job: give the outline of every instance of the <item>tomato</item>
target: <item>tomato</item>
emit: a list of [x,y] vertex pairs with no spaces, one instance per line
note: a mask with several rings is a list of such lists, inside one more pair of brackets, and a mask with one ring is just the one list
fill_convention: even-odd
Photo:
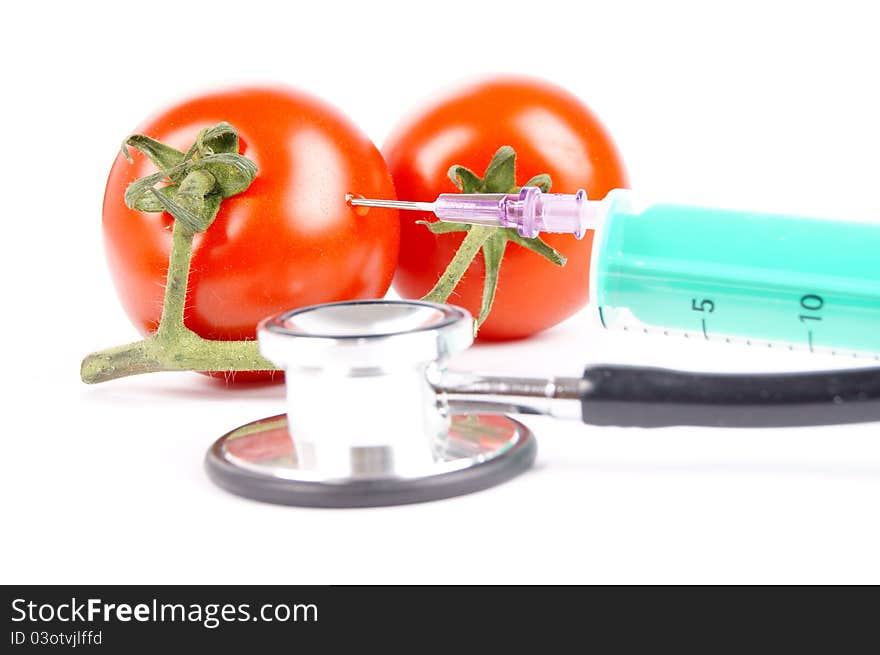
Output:
[[[601,199],[611,189],[628,186],[628,177],[620,155],[609,133],[586,105],[564,89],[536,79],[509,77],[474,82],[439,98],[398,126],[382,148],[400,198],[410,200],[432,200],[440,193],[458,192],[446,174],[451,165],[462,165],[481,175],[500,146],[509,145],[517,152],[517,183],[522,184],[533,176],[545,173],[551,175],[553,192],[572,193],[583,187],[590,198]],[[490,314],[478,333],[483,339],[508,339],[525,337],[552,326],[573,314],[588,301],[591,233],[579,241],[572,235],[543,235],[544,240],[567,258],[567,264],[560,268],[514,243],[508,244],[501,267],[497,294]],[[433,215],[407,212],[401,215],[401,249],[394,287],[403,297],[420,297],[430,290],[453,256],[464,235],[460,233],[434,235],[416,220],[433,220]],[[480,308],[484,268],[481,256],[476,258],[448,302],[464,306],[476,315]]]
[[[257,163],[257,177],[245,192],[225,200],[208,231],[195,236],[184,323],[199,335],[212,340],[254,339],[256,322],[267,316],[297,306],[348,299],[382,297],[390,285],[396,265],[399,242],[399,219],[396,211],[374,209],[360,216],[346,204],[346,193],[357,193],[368,197],[395,198],[393,185],[384,160],[372,142],[340,112],[316,98],[288,88],[240,88],[203,95],[170,107],[139,126],[136,131],[185,151],[202,129],[226,120],[239,132],[241,154]],[[123,197],[127,184],[157,170],[143,154],[133,151],[134,165],[118,156],[111,170],[104,197],[103,224],[107,256],[118,295],[130,319],[144,335],[156,330],[160,318],[171,238],[172,217],[166,213],[146,213],[126,208]]]

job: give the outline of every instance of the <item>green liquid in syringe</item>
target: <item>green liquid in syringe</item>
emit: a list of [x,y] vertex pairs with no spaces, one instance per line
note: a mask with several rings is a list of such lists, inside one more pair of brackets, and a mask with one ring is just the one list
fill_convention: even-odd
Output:
[[810,348],[880,353],[880,223],[852,222],[664,204],[653,205],[638,213],[628,211],[623,202],[612,202],[594,256],[598,256],[597,303],[609,315],[626,308],[638,322],[654,328],[688,331],[707,338],[730,336],[787,343]]

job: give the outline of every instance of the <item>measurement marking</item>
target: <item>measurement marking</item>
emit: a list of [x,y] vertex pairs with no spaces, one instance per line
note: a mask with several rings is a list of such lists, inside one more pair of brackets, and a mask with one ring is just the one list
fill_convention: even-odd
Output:
[[[873,352],[855,351],[847,349],[843,351],[837,349],[831,350],[827,347],[814,343],[813,332],[809,330],[807,343],[777,342],[760,339],[746,339],[741,337],[718,334],[709,335],[709,341],[723,342],[731,344],[744,344],[750,346],[766,346],[773,349],[787,349],[791,351],[808,351],[812,353],[826,353],[836,356],[850,356],[854,358],[880,362],[880,355]],[[661,334],[665,336],[683,337],[689,339],[697,334],[693,331],[689,332],[657,327],[652,327],[638,324],[633,326],[621,325],[614,328],[624,331],[635,332],[641,327],[643,332],[650,334]],[[803,348],[808,345],[809,349]],[[709,334],[707,329],[705,334]]]
[[709,337],[707,333],[706,321],[705,318],[701,319],[702,329],[705,340],[709,340]]

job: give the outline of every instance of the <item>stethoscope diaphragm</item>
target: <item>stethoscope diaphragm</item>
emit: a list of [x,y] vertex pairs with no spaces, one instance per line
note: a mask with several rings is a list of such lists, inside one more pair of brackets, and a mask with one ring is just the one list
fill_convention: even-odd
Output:
[[507,481],[531,467],[536,455],[536,442],[531,431],[521,423],[504,415],[463,414],[452,416],[449,432],[432,444],[433,462],[422,469],[402,475],[395,472],[392,451],[368,448],[351,451],[353,473],[344,477],[326,476],[319,471],[303,467],[297,459],[295,440],[289,432],[287,418],[282,415],[253,422],[240,427],[217,440],[206,455],[206,468],[210,477],[217,485],[235,494],[260,501],[286,505],[333,508],[382,506],[414,503],[446,498],[482,490]]

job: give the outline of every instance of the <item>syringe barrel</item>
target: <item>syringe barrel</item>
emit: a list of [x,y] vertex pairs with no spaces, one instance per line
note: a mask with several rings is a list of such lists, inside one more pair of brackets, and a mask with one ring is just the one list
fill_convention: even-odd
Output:
[[880,354],[880,222],[857,222],[655,203],[638,210],[632,206],[630,193],[622,190],[608,195],[606,220],[594,242],[593,296],[602,322],[608,327],[677,333],[708,340],[734,339],[850,354]]

